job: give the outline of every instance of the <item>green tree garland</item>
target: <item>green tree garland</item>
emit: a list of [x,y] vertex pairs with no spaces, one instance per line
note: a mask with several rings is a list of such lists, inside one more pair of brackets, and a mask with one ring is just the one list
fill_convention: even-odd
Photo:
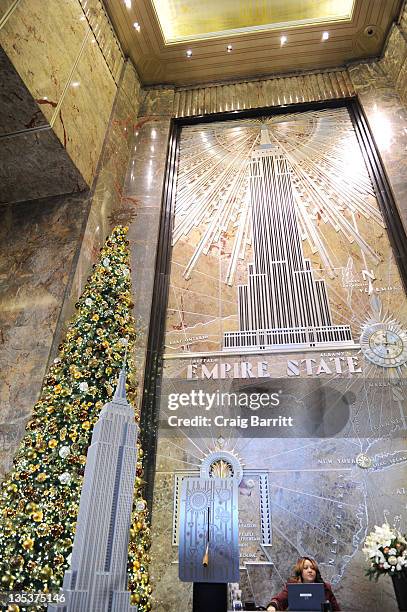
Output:
[[[51,592],[59,590],[65,571],[69,566],[88,446],[90,442],[93,428],[102,407],[112,396],[123,359],[126,345],[128,345],[128,399],[135,406],[136,386],[134,367],[131,356],[135,340],[135,324],[131,312],[132,307],[127,228],[117,226],[101,250],[100,258],[76,307],[78,311],[70,324],[64,341],[59,348],[59,354],[47,374],[40,399],[36,404],[15,458],[12,469],[3,482],[0,501],[0,559],[1,591]],[[142,496],[142,451],[139,447],[128,568],[132,604],[138,603],[140,612],[151,610],[151,590],[148,573],[150,539],[146,503]],[[18,606],[10,606],[9,610],[19,610]],[[134,416],[139,421],[139,413]]]

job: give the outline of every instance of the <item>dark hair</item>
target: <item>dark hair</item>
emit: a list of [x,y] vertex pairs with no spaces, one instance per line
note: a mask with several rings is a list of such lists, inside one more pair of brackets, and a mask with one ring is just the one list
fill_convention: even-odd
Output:
[[306,560],[311,563],[313,569],[315,570],[316,574],[315,583],[322,583],[324,582],[321,576],[320,570],[319,570],[317,562],[313,559],[309,557],[300,557],[297,561],[293,569],[293,573],[292,580],[298,582],[302,582],[302,574]]

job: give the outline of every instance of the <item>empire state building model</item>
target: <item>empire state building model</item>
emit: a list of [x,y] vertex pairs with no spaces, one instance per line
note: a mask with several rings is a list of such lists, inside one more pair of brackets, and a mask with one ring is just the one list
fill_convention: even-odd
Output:
[[55,612],[125,612],[136,611],[138,607],[130,605],[130,593],[127,589],[127,567],[129,536],[136,470],[137,453],[136,449],[137,433],[133,410],[127,401],[125,387],[125,370],[122,369],[113,399],[102,408],[99,419],[95,425],[90,446],[88,452],[72,554],[71,568],[65,572],[63,586],[60,593],[61,603],[49,605],[47,610]]
[[263,126],[261,130],[261,145],[251,154],[249,183],[250,187],[254,261],[248,265],[248,283],[238,286],[239,331],[224,333],[224,350],[244,352],[263,350],[281,350],[294,347],[322,347],[345,348],[354,346],[349,325],[333,325],[325,281],[321,279],[315,279],[310,260],[304,258],[293,195],[291,169],[287,159],[279,147],[271,144],[267,128]]

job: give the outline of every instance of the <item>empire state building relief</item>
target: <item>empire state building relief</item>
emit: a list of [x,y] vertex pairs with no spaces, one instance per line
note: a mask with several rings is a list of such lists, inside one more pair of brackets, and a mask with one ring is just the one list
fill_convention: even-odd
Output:
[[346,355],[359,353],[369,366],[398,367],[407,361],[407,341],[404,332],[407,309],[399,274],[375,192],[347,108],[338,108],[235,121],[189,126],[182,129],[175,194],[175,211],[172,239],[170,284],[166,323],[164,356],[169,358],[225,356],[251,354],[281,354],[299,351],[345,351]]
[[310,259],[304,257],[293,194],[292,171],[286,155],[278,145],[270,142],[267,126],[262,126],[260,145],[251,155],[249,170],[249,186],[251,206],[252,239],[254,262],[248,265],[248,282],[238,286],[239,332],[225,332],[224,349],[259,350],[275,348],[280,351],[285,347],[339,346],[345,348],[354,347],[350,325],[333,325],[325,279],[316,279]]

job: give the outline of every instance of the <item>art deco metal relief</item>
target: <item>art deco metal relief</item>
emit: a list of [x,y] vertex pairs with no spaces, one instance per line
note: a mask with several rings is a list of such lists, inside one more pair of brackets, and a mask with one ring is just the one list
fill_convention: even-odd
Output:
[[[159,408],[159,474],[175,474],[173,545],[178,539],[180,483],[184,474],[239,480],[239,535],[241,566],[250,569],[250,562],[273,565],[275,588],[279,588],[296,556],[310,555],[318,559],[325,578],[338,585],[347,570],[356,577],[361,570],[359,550],[370,523],[392,514],[407,519],[404,480],[407,452],[403,438],[406,427],[407,301],[375,191],[347,107],[183,127],[181,132],[175,192],[170,275],[164,346],[164,362]],[[290,430],[288,415],[294,415],[295,427]],[[261,404],[266,393],[269,404]]]

